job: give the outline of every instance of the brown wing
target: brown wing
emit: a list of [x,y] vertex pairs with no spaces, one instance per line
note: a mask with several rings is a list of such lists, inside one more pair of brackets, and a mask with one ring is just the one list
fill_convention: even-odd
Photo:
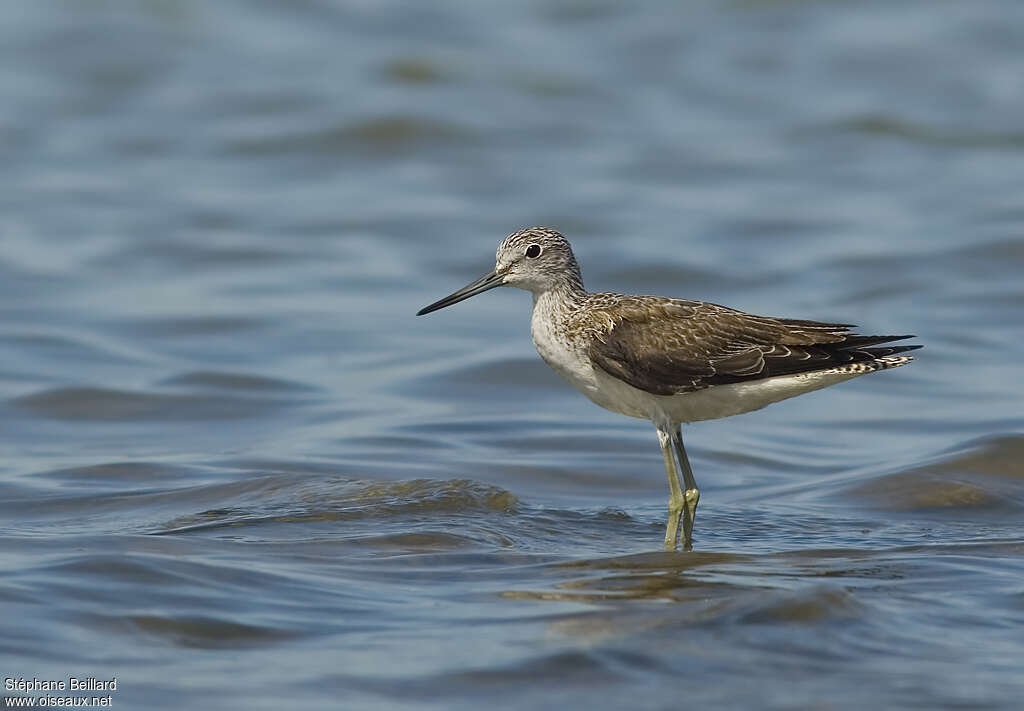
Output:
[[846,363],[870,360],[920,346],[895,346],[876,348],[870,346],[912,336],[862,336],[850,333],[851,325],[764,317],[745,313],[710,303],[652,297],[636,297],[600,293],[589,311],[600,310],[612,327],[592,342],[588,353],[596,365],[609,374],[651,394],[670,395],[698,390],[710,386],[823,369]]

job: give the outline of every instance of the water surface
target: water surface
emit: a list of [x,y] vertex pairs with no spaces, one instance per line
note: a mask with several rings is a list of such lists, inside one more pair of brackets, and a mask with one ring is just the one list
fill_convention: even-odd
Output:
[[[139,2],[15,2],[0,25],[0,428],[0,674],[18,679],[117,678],[114,708],[712,708],[1017,708],[1024,611],[1024,380],[1020,376],[1024,261],[1020,57],[1024,12],[1017,2],[528,3]],[[707,299],[762,314],[852,322],[873,333],[918,333],[919,362],[736,418],[686,427],[684,435],[702,493],[693,554],[660,552],[668,493],[652,426],[599,410],[546,369],[528,341],[529,295],[502,289],[420,319],[414,311],[488,271],[502,236],[532,223],[557,226],[571,238],[589,287]]]

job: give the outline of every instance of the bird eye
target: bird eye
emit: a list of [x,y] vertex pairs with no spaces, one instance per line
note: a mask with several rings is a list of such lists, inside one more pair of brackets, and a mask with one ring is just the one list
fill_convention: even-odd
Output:
[[526,257],[532,259],[539,257],[542,251],[541,245],[536,244],[532,244],[527,247],[525,254]]

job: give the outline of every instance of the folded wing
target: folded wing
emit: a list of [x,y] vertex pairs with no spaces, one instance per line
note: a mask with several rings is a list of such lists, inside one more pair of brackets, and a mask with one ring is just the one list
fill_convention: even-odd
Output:
[[866,336],[850,333],[852,325],[756,316],[710,303],[673,299],[596,294],[590,309],[599,309],[608,328],[592,339],[589,354],[596,365],[610,375],[651,394],[671,395],[699,390],[711,386],[825,369],[844,364],[867,361],[921,347],[914,345],[883,346],[879,345],[912,337],[908,335],[892,336]]

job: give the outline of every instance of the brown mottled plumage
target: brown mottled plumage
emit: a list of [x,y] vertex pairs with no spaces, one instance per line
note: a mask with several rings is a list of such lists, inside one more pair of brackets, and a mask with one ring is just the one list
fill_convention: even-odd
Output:
[[613,325],[604,332],[595,332],[589,348],[590,358],[606,372],[640,389],[658,395],[675,395],[713,386],[829,368],[845,364],[872,361],[920,346],[870,347],[912,336],[861,336],[848,332],[852,325],[756,316],[707,302],[607,293],[587,294],[573,320],[591,321],[602,315]]

